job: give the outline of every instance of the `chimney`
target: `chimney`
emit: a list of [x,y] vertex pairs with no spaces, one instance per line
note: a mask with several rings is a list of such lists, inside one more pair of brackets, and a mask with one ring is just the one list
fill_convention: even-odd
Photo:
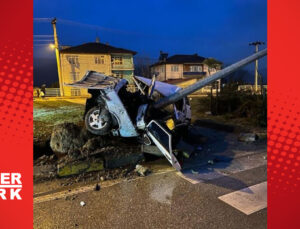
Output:
[[99,43],[100,43],[100,39],[97,35],[96,37],[96,41],[94,42]]
[[168,58],[168,53],[164,53],[163,51],[160,51],[159,62],[166,62],[167,56]]

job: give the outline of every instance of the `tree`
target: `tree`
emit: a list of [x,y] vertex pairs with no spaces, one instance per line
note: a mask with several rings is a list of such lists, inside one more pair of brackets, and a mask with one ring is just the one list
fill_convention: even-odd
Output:
[[147,78],[151,78],[150,65],[152,65],[155,61],[152,59],[146,56],[144,57],[136,57],[135,60],[135,69],[134,74],[137,75],[142,76]]
[[223,64],[223,63],[213,58],[207,58],[202,62],[208,66],[209,75],[211,75],[211,69],[220,70]]

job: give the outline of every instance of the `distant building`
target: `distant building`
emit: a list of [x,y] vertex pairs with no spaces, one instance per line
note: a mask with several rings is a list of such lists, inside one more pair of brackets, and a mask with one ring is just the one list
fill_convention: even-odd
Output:
[[170,82],[174,81],[174,83],[179,82],[188,81],[192,79],[197,80],[204,78],[220,70],[222,63],[212,58],[205,58],[197,54],[189,55],[174,55],[168,58],[168,53],[163,53],[161,50],[158,62],[150,66],[152,73],[157,73],[159,74],[157,78],[160,81],[166,81]]
[[[62,74],[62,83],[72,83],[81,79],[88,70],[92,70],[103,73],[107,75],[128,79],[130,81],[134,71],[133,55],[137,53],[134,51],[128,50],[111,46],[110,45],[101,43],[97,40],[96,42],[82,44],[77,46],[69,47],[64,48],[60,50],[61,70]],[[70,96],[87,95],[87,89],[82,89],[63,86],[64,96]]]

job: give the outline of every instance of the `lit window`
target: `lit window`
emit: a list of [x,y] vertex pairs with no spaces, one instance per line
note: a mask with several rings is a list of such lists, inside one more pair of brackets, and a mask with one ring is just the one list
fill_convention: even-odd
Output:
[[202,72],[202,67],[200,66],[190,66],[190,72]]
[[171,71],[174,72],[178,72],[178,65],[172,65],[171,67]]
[[73,65],[78,64],[79,64],[78,57],[79,56],[68,56],[67,59],[70,64],[75,64]]
[[98,56],[100,57],[95,57],[95,64],[104,64],[104,56]]
[[81,93],[80,89],[76,88],[71,88],[71,96],[80,96],[81,94]]
[[116,56],[112,57],[112,63],[115,65],[122,65],[123,64],[123,60],[122,56]]

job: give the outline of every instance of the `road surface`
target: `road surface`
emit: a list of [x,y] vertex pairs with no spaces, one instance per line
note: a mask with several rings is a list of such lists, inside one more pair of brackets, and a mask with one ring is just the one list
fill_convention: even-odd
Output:
[[[202,148],[204,152],[212,152],[208,158],[194,159],[189,163],[189,168],[180,173],[171,168],[164,158],[146,165],[152,168],[153,173],[146,177],[101,182],[99,191],[94,190],[95,184],[80,184],[75,187],[60,187],[54,183],[46,183],[35,186],[34,207],[34,228],[165,228],[244,228],[267,228],[267,221],[266,182],[267,178],[266,157],[266,142],[252,143],[241,143],[236,141],[236,134],[209,131],[211,141]],[[86,206],[79,205],[82,200]]]

